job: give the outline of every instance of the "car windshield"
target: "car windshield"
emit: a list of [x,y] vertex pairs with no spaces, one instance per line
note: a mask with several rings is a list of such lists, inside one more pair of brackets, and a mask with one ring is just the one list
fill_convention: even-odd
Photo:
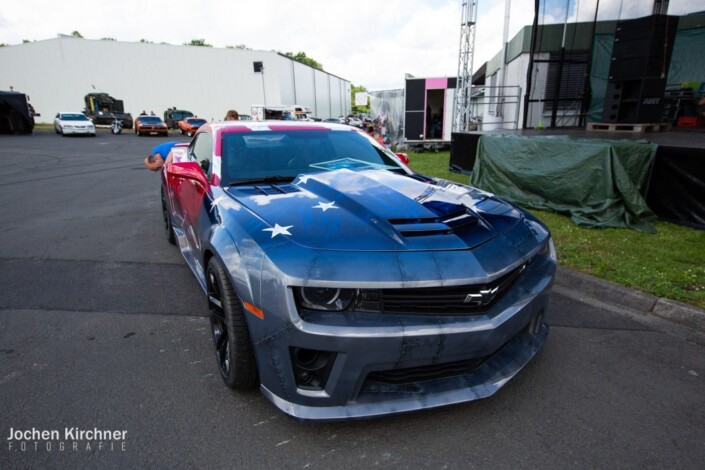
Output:
[[142,124],[161,124],[162,122],[161,118],[155,117],[151,117],[147,116],[149,117],[140,117],[139,119]]
[[301,173],[313,173],[341,169],[361,170],[382,169],[404,171],[395,156],[389,151],[374,145],[370,139],[356,132],[326,130],[286,130],[266,132],[226,132],[222,136],[223,181],[235,184],[257,180],[294,178]]
[[62,120],[69,121],[88,121],[89,119],[86,115],[82,114],[62,114],[60,119]]
[[204,119],[190,119],[186,122],[189,124],[195,126],[200,126],[206,123],[206,120]]

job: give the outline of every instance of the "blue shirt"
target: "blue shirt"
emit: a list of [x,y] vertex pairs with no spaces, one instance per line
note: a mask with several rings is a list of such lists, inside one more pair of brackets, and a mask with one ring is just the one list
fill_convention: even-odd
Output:
[[153,148],[151,152],[152,155],[156,155],[160,156],[165,161],[167,157],[172,148],[178,143],[176,142],[167,142],[159,145]]

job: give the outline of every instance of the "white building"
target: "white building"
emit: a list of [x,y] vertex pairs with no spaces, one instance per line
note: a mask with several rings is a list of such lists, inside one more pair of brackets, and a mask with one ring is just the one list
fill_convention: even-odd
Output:
[[144,110],[161,116],[167,108],[186,109],[207,120],[221,120],[229,108],[248,115],[251,104],[297,104],[310,107],[314,116],[324,119],[349,114],[351,107],[351,85],[349,81],[291,59],[277,52],[207,47],[97,40],[61,36],[57,38],[11,46],[0,47],[0,89],[18,91],[29,95],[37,112],[42,114],[36,122],[51,122],[58,111],[84,110],[84,95],[94,92],[104,92],[124,101],[125,110],[135,116]]

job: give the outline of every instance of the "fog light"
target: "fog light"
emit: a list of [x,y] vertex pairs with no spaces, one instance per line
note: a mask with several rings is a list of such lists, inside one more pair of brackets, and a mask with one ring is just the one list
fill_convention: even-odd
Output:
[[323,390],[325,386],[337,353],[326,351],[322,351],[304,348],[291,348],[290,352],[295,379],[298,387],[303,389],[312,390]]

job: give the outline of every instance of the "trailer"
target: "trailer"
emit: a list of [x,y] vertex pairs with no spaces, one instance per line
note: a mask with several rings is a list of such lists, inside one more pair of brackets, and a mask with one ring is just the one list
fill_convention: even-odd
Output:
[[404,143],[409,147],[438,150],[450,146],[453,114],[453,104],[457,83],[456,77],[420,78],[410,77],[405,79],[404,139]]
[[13,91],[0,91],[0,134],[28,134],[33,132],[34,126],[34,115],[33,107],[29,103],[27,95]]
[[133,119],[130,113],[124,112],[124,105],[122,100],[116,99],[106,93],[90,93],[84,96],[85,107],[84,112],[96,125],[111,125],[114,116],[122,122],[123,128],[128,129],[133,129]]
[[251,105],[251,119],[256,121],[269,120],[312,120],[312,112],[309,107],[300,105]]

